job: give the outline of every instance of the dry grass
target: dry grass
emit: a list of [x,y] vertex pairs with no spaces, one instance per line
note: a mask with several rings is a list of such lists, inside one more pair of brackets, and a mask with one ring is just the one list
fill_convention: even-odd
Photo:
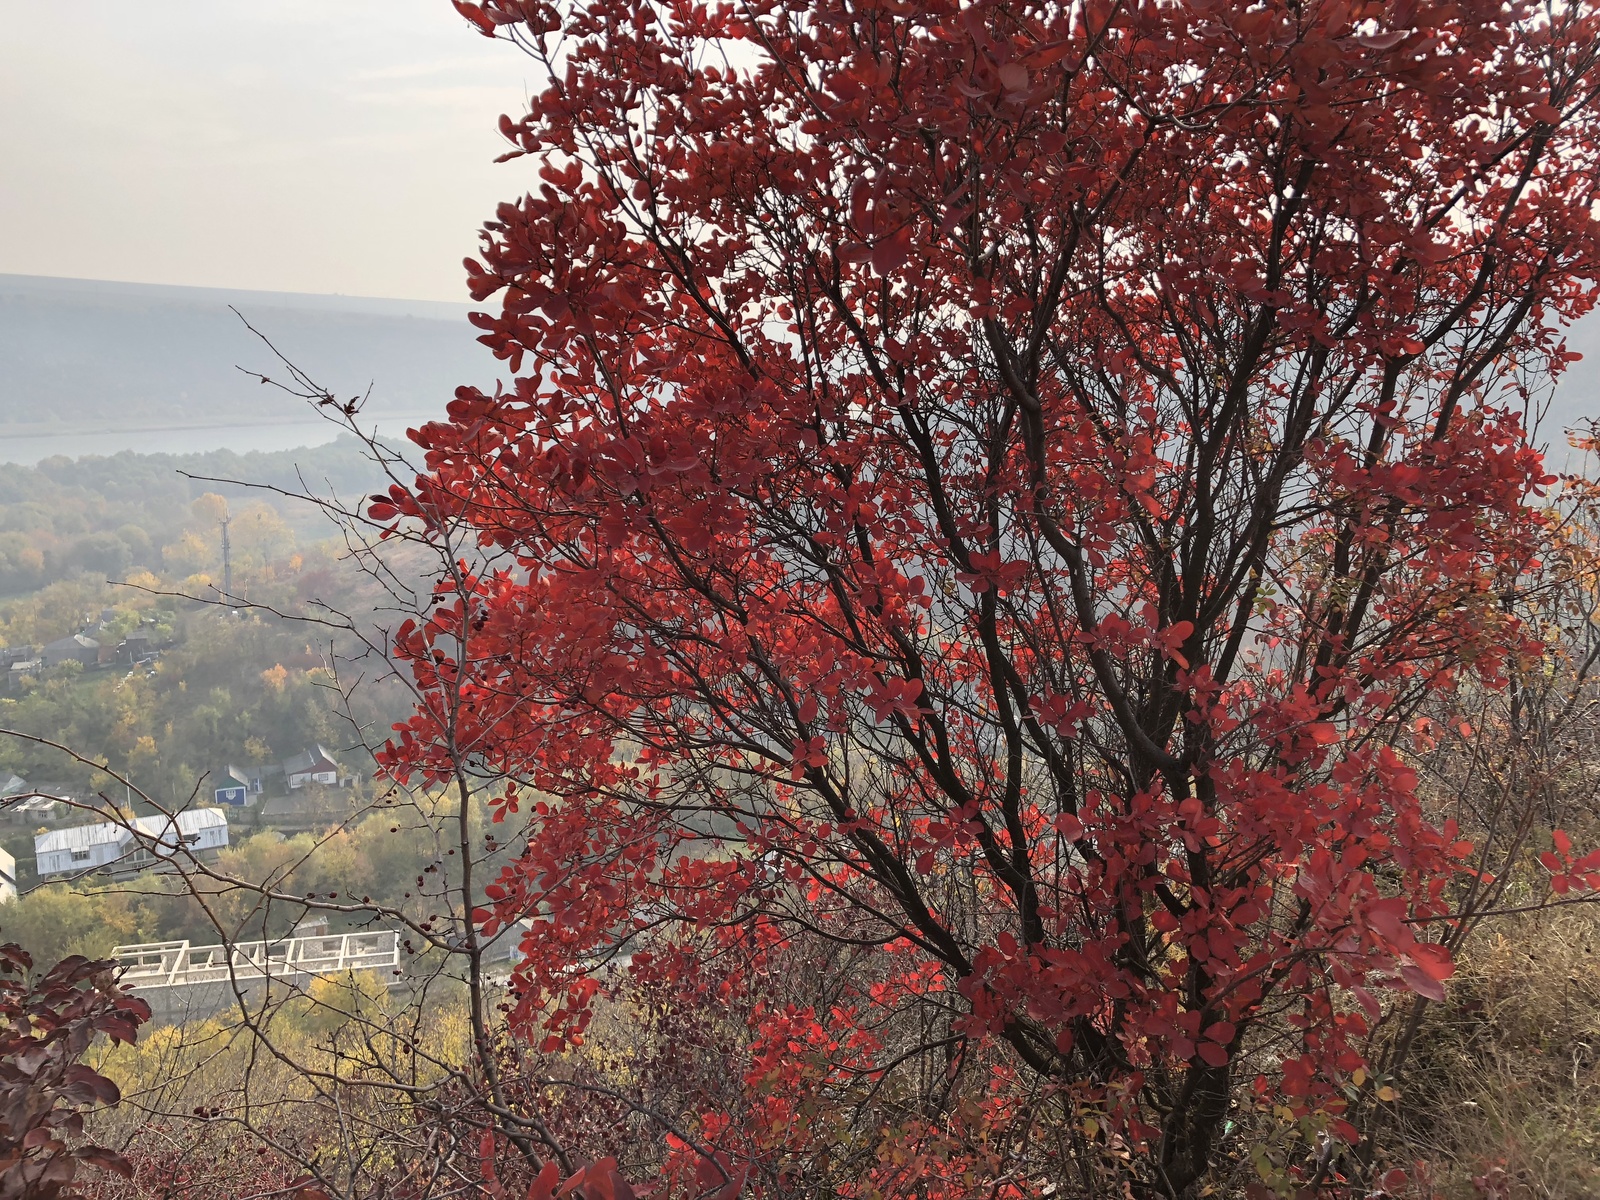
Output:
[[1390,1140],[1399,1158],[1425,1162],[1438,1196],[1500,1200],[1591,1200],[1600,1196],[1600,910],[1582,905],[1483,929],[1465,954],[1447,1003],[1431,1012],[1404,1082],[1404,1126]]

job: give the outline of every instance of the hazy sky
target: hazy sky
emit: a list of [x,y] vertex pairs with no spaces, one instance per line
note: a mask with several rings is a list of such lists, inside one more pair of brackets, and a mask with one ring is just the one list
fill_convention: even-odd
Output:
[[527,190],[527,163],[492,164],[504,146],[494,128],[500,112],[520,112],[535,68],[512,48],[477,36],[444,0],[76,0],[69,5],[0,0],[0,271],[174,284],[465,300],[460,263],[497,201]]

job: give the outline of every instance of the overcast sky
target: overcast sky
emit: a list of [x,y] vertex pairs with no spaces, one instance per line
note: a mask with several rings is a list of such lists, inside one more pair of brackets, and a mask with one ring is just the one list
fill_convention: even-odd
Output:
[[241,288],[465,300],[460,263],[497,201],[527,190],[527,163],[492,164],[504,146],[494,128],[500,112],[520,112],[535,71],[513,48],[476,36],[445,0],[80,0],[69,5],[0,0],[0,272]]

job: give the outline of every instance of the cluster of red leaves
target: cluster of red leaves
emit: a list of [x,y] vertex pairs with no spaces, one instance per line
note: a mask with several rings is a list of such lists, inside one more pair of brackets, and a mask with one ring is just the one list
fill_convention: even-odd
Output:
[[31,956],[14,944],[0,945],[0,1196],[10,1200],[63,1200],[81,1194],[74,1188],[80,1167],[88,1166],[128,1174],[128,1164],[116,1152],[81,1143],[84,1111],[120,1102],[117,1085],[80,1061],[94,1039],[102,1033],[115,1041],[132,1043],[140,1025],[151,1018],[147,1004],[116,987],[113,963],[70,956],[41,975],[33,976]]
[[393,773],[444,782],[467,760],[506,779],[500,817],[527,809],[528,849],[490,890],[483,928],[532,917],[513,1022],[551,1047],[581,1043],[600,990],[594,956],[628,938],[633,972],[694,1005],[745,985],[738,972],[800,938],[876,947],[869,966],[830,984],[828,1003],[759,1010],[742,1114],[701,1113],[747,1155],[794,1147],[827,1122],[789,1120],[801,1098],[893,1072],[953,1038],[1003,1055],[966,1132],[940,1117],[952,1181],[983,1159],[977,1128],[1015,1107],[1023,1078],[1086,1092],[1155,1186],[1177,1195],[1204,1175],[1239,1080],[1350,1137],[1343,1096],[1385,989],[1436,998],[1453,964],[1431,940],[1470,847],[1423,811],[1405,749],[1417,703],[1469,671],[1491,688],[1541,647],[1504,605],[1551,536],[1537,497],[1551,482],[1520,421],[1521,378],[1564,362],[1556,327],[1594,299],[1600,19],[1594,9],[1469,0],[1159,5],[754,0],[744,4],[499,1],[456,6],[485,34],[513,37],[550,71],[527,116],[501,121],[514,156],[540,160],[538,190],[501,207],[468,274],[485,343],[521,377],[494,395],[461,389],[444,420],[415,431],[427,473],[372,500],[370,517],[446,545],[464,532],[477,546],[395,641],[428,698],[384,753]]
[[1575,856],[1570,836],[1564,830],[1555,830],[1553,834],[1554,850],[1541,853],[1539,860],[1551,873],[1551,885],[1556,894],[1565,895],[1573,891],[1600,891],[1600,850],[1593,850],[1583,856]]
[[[621,1175],[616,1158],[608,1157],[586,1165],[565,1176],[554,1161],[547,1162],[526,1191],[524,1200],[634,1200],[640,1194],[652,1194],[657,1187],[648,1187],[641,1193]],[[692,1194],[711,1200],[735,1200],[742,1188],[743,1174],[731,1168],[726,1161],[701,1158],[693,1174]],[[494,1200],[501,1200],[511,1195],[500,1181],[493,1165],[496,1137],[486,1133],[483,1157],[486,1193]]]

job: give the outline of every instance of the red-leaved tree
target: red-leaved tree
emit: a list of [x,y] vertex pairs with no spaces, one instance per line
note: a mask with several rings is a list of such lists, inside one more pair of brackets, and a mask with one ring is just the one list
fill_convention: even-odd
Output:
[[[1590,307],[1599,261],[1600,11],[1592,5],[1462,0],[1144,3],[501,0],[455,6],[485,34],[515,41],[546,73],[528,114],[500,128],[538,168],[535,191],[500,209],[469,272],[484,340],[517,377],[495,396],[462,389],[443,420],[416,431],[426,473],[371,503],[370,518],[453,551],[430,608],[396,643],[429,697],[385,752],[395,774],[462,788],[487,775],[528,840],[469,937],[529,917],[512,1022],[548,1050],[580,1042],[600,997],[624,987],[660,1006],[723,1013],[701,1033],[738,1101],[692,1113],[695,1131],[775,1193],[818,1144],[849,1136],[829,1111],[916,1072],[934,1078],[848,1187],[921,1195],[1036,1190],[996,1148],[1009,1121],[1058,1130],[1063,1174],[1103,1154],[1142,1195],[1190,1196],[1205,1182],[1234,1104],[1262,1095],[1338,1139],[1385,988],[1436,998],[1449,974],[1449,891],[1471,848],[1420,803],[1408,736],[1419,703],[1468,674],[1491,688],[1542,652],[1512,601],[1550,533],[1540,495],[1552,482],[1525,432],[1538,389],[1565,361],[1558,327]],[[626,986],[595,968],[607,951],[631,953]]]

